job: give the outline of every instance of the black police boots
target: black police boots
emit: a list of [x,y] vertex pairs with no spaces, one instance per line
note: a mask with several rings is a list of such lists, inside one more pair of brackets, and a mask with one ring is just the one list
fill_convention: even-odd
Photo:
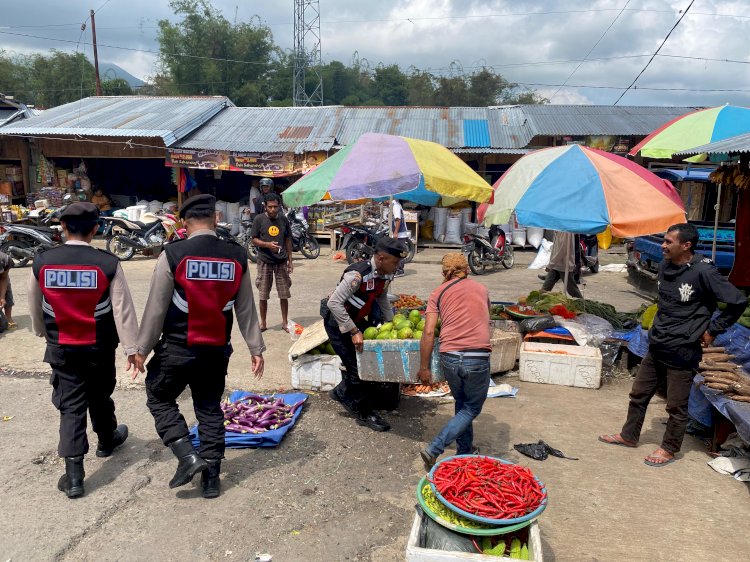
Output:
[[84,487],[83,482],[85,474],[83,465],[84,457],[80,456],[77,457],[65,457],[65,468],[66,472],[60,478],[58,482],[58,490],[65,492],[68,498],[76,498],[84,495]]
[[220,474],[221,460],[207,460],[208,468],[202,472],[201,484],[202,486],[202,496],[207,499],[219,497],[220,493]]
[[390,430],[391,428],[390,424],[375,412],[373,412],[367,415],[359,414],[356,421],[360,425],[368,427],[372,430],[382,432]]
[[108,457],[113,453],[114,449],[123,444],[126,440],[128,436],[128,428],[124,423],[117,426],[110,439],[106,440],[100,440],[97,447],[96,454],[97,457]]
[[169,446],[179,462],[175,473],[169,484],[170,489],[182,486],[190,482],[196,474],[205,470],[209,467],[208,463],[199,456],[196,451],[189,436],[187,436],[176,441],[172,442]]

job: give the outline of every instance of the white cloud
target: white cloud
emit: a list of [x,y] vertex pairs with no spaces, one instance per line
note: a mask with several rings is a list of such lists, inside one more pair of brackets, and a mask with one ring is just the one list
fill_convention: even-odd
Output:
[[[397,63],[405,68],[412,65],[439,73],[448,73],[451,63],[457,60],[466,72],[479,65],[490,65],[512,82],[562,84],[579,63],[525,64],[582,58],[616,17],[626,0],[594,0],[587,3],[571,0],[388,0],[376,1],[325,0],[320,2],[323,58],[349,63],[354,52],[374,65]],[[634,56],[653,53],[687,5],[689,0],[633,0],[589,58],[634,57],[587,61],[569,80],[571,85],[610,86],[614,89],[564,88],[552,99],[554,103],[612,103],[645,65],[649,58]],[[750,105],[750,76],[747,65],[675,58],[658,56],[621,103],[627,104],[710,105],[728,102]],[[746,43],[750,25],[747,0],[697,0],[661,51],[665,54],[709,58],[750,60]],[[26,52],[56,48],[72,51],[76,45],[2,34],[6,31],[75,41],[81,32],[77,23],[88,15],[89,4],[80,0],[36,0],[33,15],[17,2],[4,10],[2,26],[69,24],[61,27],[0,29],[0,47]],[[160,18],[174,19],[166,3],[150,0],[111,1],[96,17],[100,43],[158,51],[155,25]],[[212,4],[233,22],[236,5],[238,21],[249,21],[257,10],[261,20],[271,26],[277,44],[286,50],[293,46],[293,3],[289,0],[281,2],[241,2],[237,0],[214,0]],[[102,48],[100,59],[116,63],[142,79],[153,73],[155,54]],[[746,92],[653,91],[644,87],[683,89],[740,89]],[[557,86],[538,86],[541,95],[553,95]],[[532,12],[537,15],[506,15]]]

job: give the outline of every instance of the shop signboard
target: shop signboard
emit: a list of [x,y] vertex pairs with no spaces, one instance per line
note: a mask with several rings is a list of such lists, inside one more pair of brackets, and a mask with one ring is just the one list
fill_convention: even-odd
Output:
[[179,149],[168,149],[165,165],[169,167],[180,167],[215,170],[230,170],[230,157],[229,153],[214,151],[202,151]]
[[313,152],[304,154],[282,153],[262,153],[232,152],[231,157],[231,170],[247,172],[255,175],[269,177],[281,177],[305,173],[325,160],[326,154],[322,152]]

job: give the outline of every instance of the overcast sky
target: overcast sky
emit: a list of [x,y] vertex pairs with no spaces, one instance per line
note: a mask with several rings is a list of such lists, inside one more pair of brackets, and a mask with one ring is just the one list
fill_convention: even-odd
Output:
[[[556,103],[611,105],[638,75],[691,0],[596,0],[587,2],[555,0],[320,0],[323,61],[338,60],[349,64],[355,51],[373,65],[397,63],[405,69],[411,65],[440,74],[450,74],[451,63],[458,62],[466,72],[480,65],[492,66],[509,80],[529,85]],[[716,105],[727,103],[750,106],[750,13],[747,0],[694,0],[692,7],[637,83],[638,89],[627,92],[619,105]],[[156,27],[159,18],[175,19],[166,0],[33,0],[33,5],[27,2],[6,2],[0,13],[0,50],[25,53],[55,49],[74,51],[81,32],[79,23],[87,17],[90,8],[98,9],[96,19],[100,61],[114,62],[143,80],[154,72],[156,54],[103,47],[107,45],[157,52]],[[292,48],[294,0],[212,0],[227,19],[248,22],[255,16],[271,28],[277,45],[288,50]],[[91,56],[90,30],[84,31],[80,48]],[[589,56],[585,56],[611,26]]]

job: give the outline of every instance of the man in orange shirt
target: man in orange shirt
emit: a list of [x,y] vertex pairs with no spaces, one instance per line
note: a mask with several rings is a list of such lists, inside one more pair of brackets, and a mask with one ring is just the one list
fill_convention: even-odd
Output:
[[430,470],[447,446],[456,441],[458,454],[475,454],[479,452],[473,445],[473,421],[480,413],[487,396],[490,377],[490,340],[489,293],[485,286],[468,278],[468,262],[463,254],[449,253],[442,258],[442,272],[444,281],[429,297],[427,306],[425,324],[420,345],[420,363],[419,379],[426,384],[432,382],[432,374],[429,367],[435,339],[434,335],[439,316],[441,321],[440,342],[440,361],[443,374],[449,385],[455,401],[455,415],[442,429],[438,435],[420,454],[426,469]]

